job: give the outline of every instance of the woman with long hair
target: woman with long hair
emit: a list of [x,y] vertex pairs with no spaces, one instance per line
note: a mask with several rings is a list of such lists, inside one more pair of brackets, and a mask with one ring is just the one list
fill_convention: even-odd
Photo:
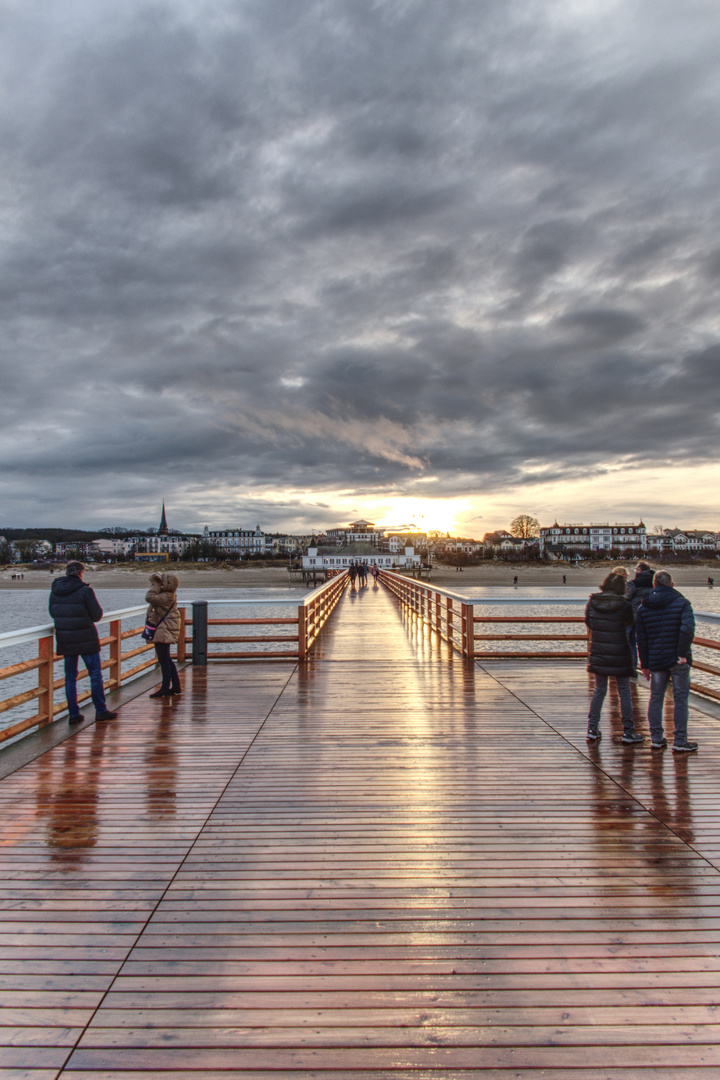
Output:
[[614,572],[607,576],[600,587],[600,591],[591,595],[585,610],[585,622],[590,631],[588,670],[595,675],[595,686],[589,712],[587,738],[589,742],[599,741],[602,736],[599,727],[601,712],[607,691],[609,677],[615,678],[620,700],[623,729],[622,742],[628,744],[641,743],[644,737],[637,733],[634,726],[630,679],[636,675],[628,632],[634,624],[632,605],[625,597],[625,576]]

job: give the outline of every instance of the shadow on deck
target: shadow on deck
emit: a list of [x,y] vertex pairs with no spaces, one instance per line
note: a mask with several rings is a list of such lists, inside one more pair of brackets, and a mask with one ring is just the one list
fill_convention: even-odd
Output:
[[117,722],[90,726],[0,783],[2,814],[0,1079],[202,1078],[347,1077],[582,1078],[715,1079],[720,1059],[717,1016],[720,931],[720,812],[717,808],[718,724],[692,712],[690,732],[702,745],[693,758],[620,745],[619,713],[604,716],[605,740],[590,750],[584,738],[590,684],[581,663],[465,662],[400,612],[387,592],[371,587],[345,595],[308,664],[231,664],[186,671],[183,698],[157,702],[142,696],[125,705]]

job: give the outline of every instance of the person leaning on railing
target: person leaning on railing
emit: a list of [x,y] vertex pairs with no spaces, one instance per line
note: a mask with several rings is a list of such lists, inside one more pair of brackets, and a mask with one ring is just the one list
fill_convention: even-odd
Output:
[[55,625],[57,652],[64,657],[65,685],[70,723],[77,723],[85,719],[78,709],[77,688],[78,656],[82,657],[90,677],[91,694],[98,722],[113,719],[118,715],[107,708],[104,692],[99,639],[95,624],[102,618],[103,612],[92,588],[83,581],[85,566],[81,562],[73,561],[66,565],[65,576],[54,580],[51,587],[49,611]]

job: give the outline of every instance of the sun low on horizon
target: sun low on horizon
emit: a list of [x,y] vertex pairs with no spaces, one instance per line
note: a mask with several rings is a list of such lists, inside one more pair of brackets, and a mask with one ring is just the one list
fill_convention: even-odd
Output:
[[460,520],[470,511],[472,505],[467,498],[442,499],[422,499],[397,497],[376,508],[374,522],[380,528],[395,528],[405,525],[414,525],[422,532],[437,532],[454,534],[461,530]]

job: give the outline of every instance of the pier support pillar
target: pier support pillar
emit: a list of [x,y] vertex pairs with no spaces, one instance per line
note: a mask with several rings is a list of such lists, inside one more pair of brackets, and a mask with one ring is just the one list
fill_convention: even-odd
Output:
[[193,617],[192,660],[193,666],[207,666],[208,632],[208,601],[192,601]]

